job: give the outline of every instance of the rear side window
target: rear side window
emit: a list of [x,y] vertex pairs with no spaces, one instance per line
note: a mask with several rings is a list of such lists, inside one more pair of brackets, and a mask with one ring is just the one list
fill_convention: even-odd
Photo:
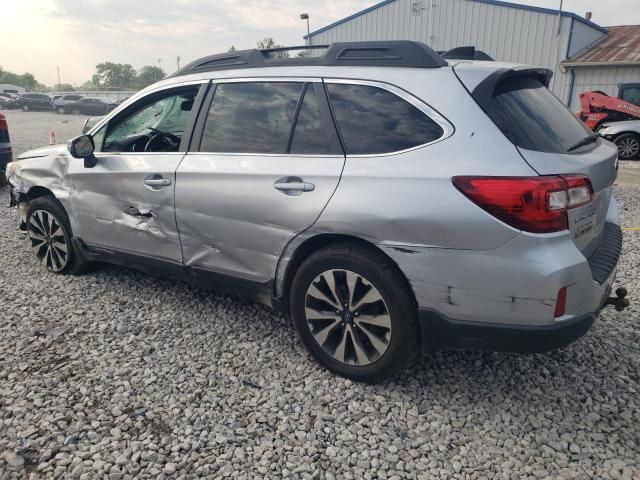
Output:
[[286,154],[292,125],[297,106],[304,84],[296,82],[256,82],[254,83],[233,83],[219,84],[216,88],[212,104],[207,117],[200,147],[201,152]]
[[321,84],[308,84],[296,121],[295,128],[290,149],[291,154],[339,155],[343,154],[335,128],[328,109],[320,100],[324,95]]
[[435,141],[444,134],[443,129],[423,112],[408,102],[389,91],[374,86],[343,84],[327,84],[331,103],[348,155],[367,155],[397,152]]
[[566,153],[569,148],[593,132],[589,129],[552,94],[541,81],[533,77],[520,77],[505,78],[497,87],[494,95],[486,108],[489,116],[509,140],[517,146],[529,150],[552,153]]

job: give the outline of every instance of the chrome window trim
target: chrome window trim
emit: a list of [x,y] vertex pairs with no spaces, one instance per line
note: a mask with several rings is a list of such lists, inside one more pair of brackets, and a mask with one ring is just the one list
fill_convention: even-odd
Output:
[[235,83],[255,83],[259,82],[278,83],[322,83],[322,77],[295,77],[288,76],[284,77],[240,77],[226,78],[212,79],[212,84]]
[[279,154],[269,153],[255,153],[223,152],[187,152],[187,155],[196,155],[201,156],[205,155],[210,156],[257,156],[262,157],[303,158],[344,158],[344,155],[340,155],[306,154],[292,154],[283,153]]
[[130,151],[132,152],[95,152],[94,155],[96,158],[100,158],[104,157],[125,155],[130,156],[140,156],[138,155],[147,156],[154,156],[161,155],[165,156],[170,155],[180,155],[184,156],[187,152],[136,152]]
[[343,78],[323,78],[324,84],[344,84],[369,86],[379,88],[388,91],[406,101],[415,107],[427,116],[442,128],[443,134],[438,138],[429,142],[406,149],[392,152],[372,154],[355,154],[351,155],[347,154],[345,158],[364,158],[381,157],[399,155],[429,146],[447,139],[453,135],[455,131],[455,127],[442,115],[425,102],[414,96],[402,88],[386,82]]
[[[134,103],[143,98],[162,91],[192,85],[201,85],[210,83],[211,79],[202,79],[198,80],[192,80],[165,85],[147,90],[143,90],[135,94],[122,104],[113,110],[107,115],[90,130],[85,134],[92,136],[113,117]],[[146,152],[150,154],[154,152]]]

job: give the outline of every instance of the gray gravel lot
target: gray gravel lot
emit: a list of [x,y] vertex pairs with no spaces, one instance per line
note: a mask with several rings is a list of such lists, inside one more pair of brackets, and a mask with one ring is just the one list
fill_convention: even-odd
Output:
[[[79,278],[47,274],[32,256],[25,237],[17,230],[17,211],[6,208],[9,193],[3,188],[0,192],[0,384],[0,479],[13,478],[280,478],[549,478],[640,478],[640,313],[635,299],[640,283],[640,231],[627,230],[618,283],[631,289],[632,308],[620,314],[608,308],[584,339],[562,350],[547,354],[529,355],[471,352],[442,352],[434,356],[415,359],[409,370],[394,380],[378,386],[361,385],[333,376],[317,366],[299,343],[289,322],[265,307],[122,268],[104,266]],[[9,112],[11,135],[17,152],[45,142],[49,118],[60,121],[54,114]],[[640,227],[640,187],[620,184],[615,188],[624,227]],[[74,136],[80,130],[81,118],[65,117],[70,123],[58,125],[58,135]]]

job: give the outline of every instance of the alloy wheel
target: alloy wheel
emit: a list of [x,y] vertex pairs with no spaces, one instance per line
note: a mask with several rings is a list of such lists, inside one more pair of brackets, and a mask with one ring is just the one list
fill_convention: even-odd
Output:
[[66,232],[62,227],[61,223],[52,213],[45,210],[36,210],[31,214],[28,225],[28,236],[31,242],[32,249],[43,266],[53,272],[59,272],[67,266],[69,259],[69,253],[70,247]]
[[388,349],[392,331],[391,319],[386,303],[377,288],[363,276],[348,270],[334,269],[322,273],[315,278],[308,287],[305,302],[305,316],[313,338],[324,350],[336,360],[343,363],[360,366],[371,364],[381,357]]
[[618,145],[619,154],[620,158],[627,159],[635,157],[640,151],[640,141],[635,138],[630,137],[619,140]]

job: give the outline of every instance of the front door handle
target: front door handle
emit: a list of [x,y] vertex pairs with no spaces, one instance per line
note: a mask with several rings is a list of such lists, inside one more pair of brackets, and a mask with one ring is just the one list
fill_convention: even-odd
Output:
[[299,195],[304,192],[310,192],[315,190],[315,184],[308,182],[303,181],[300,177],[287,177],[279,180],[274,183],[274,188],[288,195]]
[[158,190],[164,187],[169,186],[172,184],[171,180],[160,175],[155,174],[148,177],[144,179],[144,184],[148,187],[153,190]]

